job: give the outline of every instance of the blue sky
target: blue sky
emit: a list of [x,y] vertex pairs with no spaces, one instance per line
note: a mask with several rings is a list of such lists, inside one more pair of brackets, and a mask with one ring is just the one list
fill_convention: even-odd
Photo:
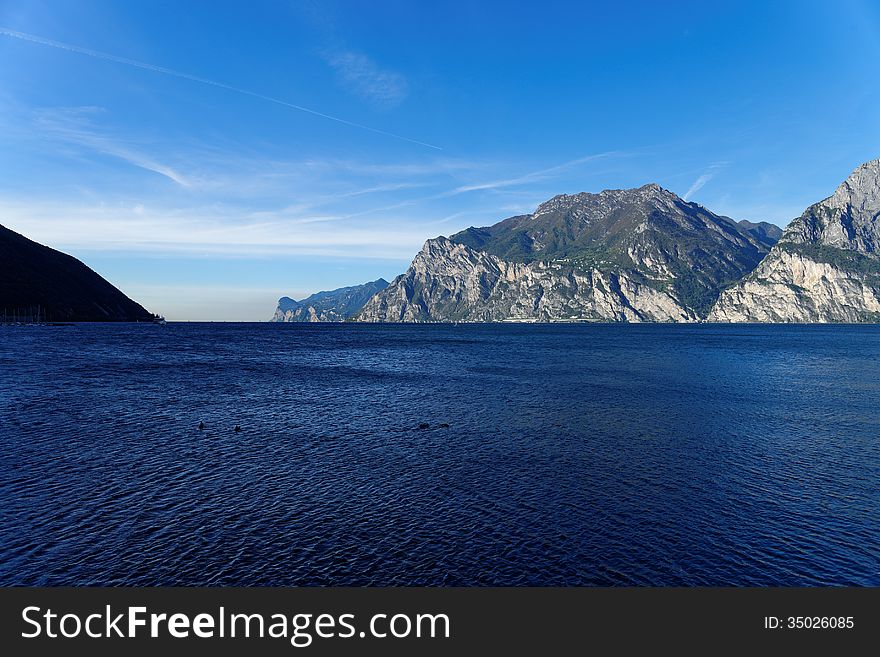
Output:
[[857,164],[880,156],[880,5],[875,2],[533,2],[205,2],[18,0],[0,5],[0,223],[83,260],[138,301],[172,319],[265,321],[281,294],[299,298],[312,292],[399,274],[426,239],[525,212],[553,195],[657,183],[732,218],[784,224],[830,192]]

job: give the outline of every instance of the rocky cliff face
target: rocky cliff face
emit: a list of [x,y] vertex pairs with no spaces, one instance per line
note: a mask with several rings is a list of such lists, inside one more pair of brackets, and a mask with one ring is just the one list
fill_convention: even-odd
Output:
[[607,190],[598,194],[560,195],[539,206],[534,214],[512,217],[488,228],[471,228],[452,236],[428,241],[405,274],[394,280],[387,289],[370,299],[355,319],[362,321],[498,321],[502,320],[693,321],[705,316],[722,289],[752,270],[767,252],[767,247],[746,229],[654,184],[631,190]]
[[551,262],[515,263],[442,238],[427,241],[405,274],[396,278],[387,289],[371,298],[355,318],[360,321],[379,322],[469,321],[540,321],[563,320],[625,321],[693,321],[697,316],[669,295],[623,273],[605,272],[598,269],[580,270],[564,263]]
[[278,306],[273,317],[270,321],[277,322],[338,322],[345,321],[362,308],[367,300],[375,294],[387,287],[388,281],[381,279],[360,285],[341,288],[335,290],[316,293],[298,302],[286,296],[279,299]]
[[808,208],[803,215],[792,222],[761,264],[741,281],[723,293],[708,316],[709,321],[731,322],[880,322],[880,255],[877,251],[880,240],[880,160],[874,160],[861,166],[828,198]]

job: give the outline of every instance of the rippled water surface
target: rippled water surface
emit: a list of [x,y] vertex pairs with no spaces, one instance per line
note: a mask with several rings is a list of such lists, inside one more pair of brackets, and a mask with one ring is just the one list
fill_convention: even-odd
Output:
[[171,324],[0,328],[0,584],[73,585],[880,585],[880,327],[558,325],[423,326]]

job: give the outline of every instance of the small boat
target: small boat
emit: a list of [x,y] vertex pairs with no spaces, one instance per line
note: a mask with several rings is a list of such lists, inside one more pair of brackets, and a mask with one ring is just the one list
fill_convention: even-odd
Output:
[[157,324],[163,326],[165,326],[167,322],[163,316],[155,315],[151,323]]

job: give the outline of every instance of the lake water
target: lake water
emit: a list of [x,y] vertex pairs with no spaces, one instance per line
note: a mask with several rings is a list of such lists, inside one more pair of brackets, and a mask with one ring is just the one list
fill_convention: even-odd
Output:
[[430,325],[172,324],[166,325],[84,325],[64,327],[0,327],[0,585],[880,585],[880,327],[661,325]]

